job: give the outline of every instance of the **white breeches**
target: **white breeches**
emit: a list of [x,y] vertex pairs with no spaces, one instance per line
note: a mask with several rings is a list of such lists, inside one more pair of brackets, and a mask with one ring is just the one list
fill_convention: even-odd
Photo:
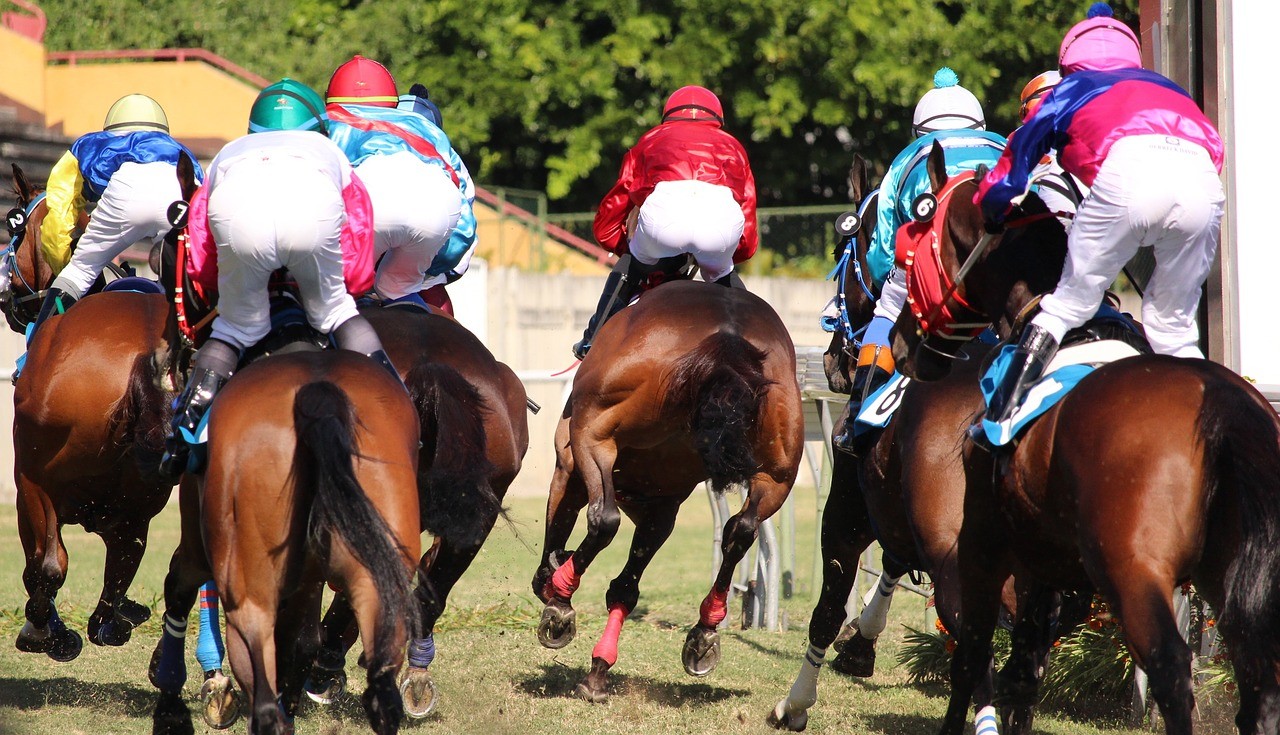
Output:
[[227,171],[209,197],[209,224],[217,248],[219,300],[212,336],[244,349],[263,338],[270,329],[268,283],[271,272],[284,266],[297,281],[310,325],[326,334],[357,314],[354,300],[345,290],[340,234],[346,216],[343,198],[332,182],[304,160],[281,157],[264,161],[244,161]]
[[423,289],[426,271],[449,237],[461,214],[462,196],[458,187],[443,169],[424,162],[411,153],[370,156],[356,168],[356,173],[365,185],[373,206],[375,234],[375,257],[381,257],[374,290],[385,299],[399,298]]
[[881,293],[875,305],[874,316],[879,317],[884,317],[896,322],[906,302],[908,293],[906,273],[905,268],[894,265],[881,288]]
[[743,212],[729,188],[700,181],[665,181],[658,183],[640,208],[636,227],[629,244],[630,253],[643,264],[654,265],[662,258],[685,254],[693,254],[706,281],[715,281],[733,271],[733,256],[741,239],[745,223]]
[[120,166],[107,185],[69,262],[52,284],[76,298],[82,297],[98,277],[107,264],[129,247],[140,241],[158,241],[172,229],[167,219],[168,206],[182,197],[175,166],[165,162],[127,163]]
[[1041,302],[1042,310],[1032,321],[1061,339],[1067,330],[1080,326],[1098,310],[1106,290],[1141,246],[1153,246],[1156,266],[1143,299],[1142,318],[1147,338],[1157,353],[1185,357],[1203,357],[1198,347],[1197,311],[1203,285],[1215,255],[1225,196],[1217,172],[1205,149],[1193,143],[1160,134],[1125,137],[1113,145],[1076,217],[1069,239],[1067,261],[1059,285]]

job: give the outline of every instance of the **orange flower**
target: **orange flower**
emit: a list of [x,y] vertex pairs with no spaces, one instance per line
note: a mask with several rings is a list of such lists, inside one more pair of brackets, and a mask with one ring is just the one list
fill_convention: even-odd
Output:
[[953,639],[948,639],[945,645],[945,648],[948,654],[953,654],[957,646],[957,642]]

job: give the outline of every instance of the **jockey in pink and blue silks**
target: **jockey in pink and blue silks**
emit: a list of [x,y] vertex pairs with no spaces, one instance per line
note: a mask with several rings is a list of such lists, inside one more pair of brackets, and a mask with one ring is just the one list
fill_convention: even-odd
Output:
[[1009,368],[997,385],[986,418],[998,422],[1010,418],[1026,390],[1039,379],[1066,332],[1092,317],[1101,304],[1106,290],[1140,246],[1152,246],[1157,264],[1143,299],[1142,320],[1148,340],[1158,354],[1202,358],[1196,316],[1203,284],[1214,258],[1225,196],[1219,178],[1225,147],[1214,127],[1184,89],[1158,73],[1142,69],[1138,37],[1113,16],[1106,3],[1094,3],[1089,18],[1070,29],[1062,42],[1059,59],[1063,80],[1047,94],[1033,116],[1011,136],[1008,149],[982,183],[974,200],[982,205],[989,231],[999,231],[1015,200],[1026,190],[1032,171],[1050,149],[1057,149],[1060,166],[1092,188],[1081,203],[1069,235],[1067,262],[1057,287],[1041,301],[1041,309],[1024,331]]

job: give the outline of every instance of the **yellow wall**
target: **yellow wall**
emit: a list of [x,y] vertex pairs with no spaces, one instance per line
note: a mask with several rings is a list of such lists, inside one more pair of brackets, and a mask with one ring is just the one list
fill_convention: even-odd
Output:
[[45,51],[43,45],[0,26],[0,93],[18,103],[37,112],[42,111],[46,104],[44,75],[45,65]]
[[511,217],[500,217],[496,209],[477,201],[474,208],[477,221],[477,255],[492,265],[553,273],[569,273],[583,275],[601,275],[608,271],[592,257],[543,235],[540,242],[538,231]]
[[204,63],[196,61],[180,62],[149,61],[48,66],[46,75],[47,89],[46,122],[51,127],[61,126],[65,135],[74,136],[101,129],[104,116],[112,103],[125,94],[140,92],[155,98],[165,110],[174,136],[183,140],[217,140],[226,142],[246,133],[249,112],[258,90],[254,87]]

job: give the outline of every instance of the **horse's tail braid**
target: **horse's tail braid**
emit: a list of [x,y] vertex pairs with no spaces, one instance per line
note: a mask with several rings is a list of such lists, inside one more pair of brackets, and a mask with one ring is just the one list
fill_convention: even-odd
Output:
[[489,410],[477,389],[452,367],[436,363],[418,363],[409,372],[405,381],[419,415],[424,452],[419,471],[420,506],[424,529],[462,548],[479,548],[504,508],[489,482],[495,467],[488,461],[484,419]]
[[1236,557],[1227,571],[1224,609],[1220,612],[1223,631],[1242,644],[1232,650],[1238,665],[1243,665],[1251,681],[1272,677],[1280,659],[1280,485],[1280,430],[1274,413],[1266,403],[1225,379],[1208,378],[1198,423],[1200,438],[1205,449],[1206,472],[1218,478],[1208,517],[1213,522],[1213,508],[1232,502],[1238,509],[1241,536]]
[[762,372],[765,354],[738,334],[722,331],[708,337],[677,361],[672,372],[664,407],[665,415],[685,415],[697,449],[715,489],[722,490],[731,485],[745,482],[759,469],[753,450],[752,439],[766,391],[773,382]]
[[[350,401],[341,388],[331,382],[321,381],[303,385],[297,393],[294,404],[294,423],[298,441],[292,470],[297,488],[312,489],[314,497],[307,536],[313,545],[335,534],[348,546],[357,560],[369,571],[379,599],[379,629],[392,631],[403,617],[409,626],[409,635],[415,635],[416,614],[409,613],[411,572],[406,563],[406,552],[396,541],[391,529],[362,489],[355,474],[353,458],[357,453],[354,431],[356,421]],[[390,648],[395,636],[381,636],[370,666],[393,659],[396,653]]]

